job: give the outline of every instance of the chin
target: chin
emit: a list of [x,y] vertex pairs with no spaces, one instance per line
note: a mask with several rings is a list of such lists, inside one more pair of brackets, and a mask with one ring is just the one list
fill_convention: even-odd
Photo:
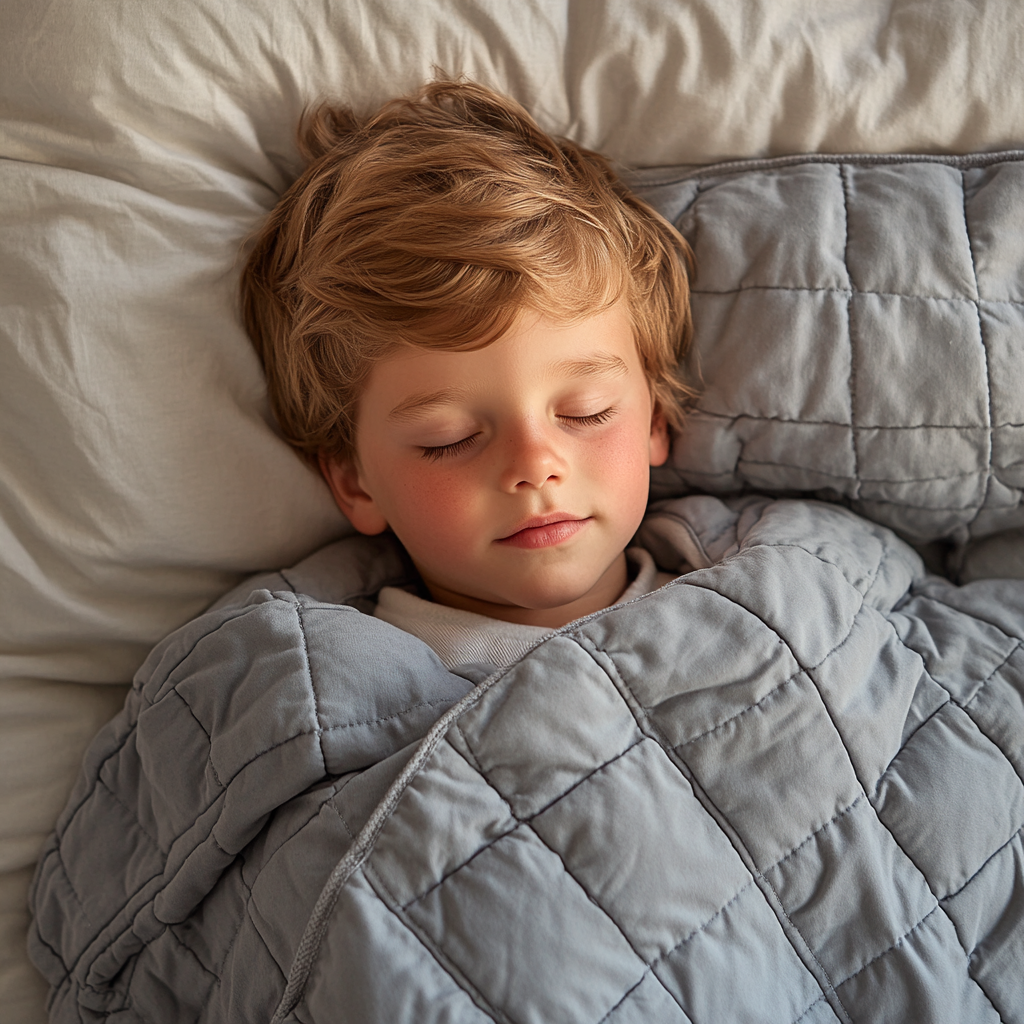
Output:
[[595,586],[596,581],[588,581],[584,583],[564,583],[534,587],[524,588],[517,595],[516,599],[506,602],[525,608],[538,611],[557,609],[574,603],[586,597]]

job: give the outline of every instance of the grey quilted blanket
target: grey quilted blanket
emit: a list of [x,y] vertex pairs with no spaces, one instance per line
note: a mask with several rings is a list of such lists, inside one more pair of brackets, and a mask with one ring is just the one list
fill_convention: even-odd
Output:
[[401,554],[385,540],[346,540],[187,625],[157,647],[139,674],[125,710],[92,745],[78,786],[43,856],[34,889],[33,957],[52,983],[54,1021],[270,1021],[418,1024],[433,1022],[949,1022],[1024,1021],[1024,582],[992,581],[960,587],[924,573],[918,555],[891,532],[836,506],[800,501],[690,497],[661,504],[646,519],[639,538],[664,569],[698,566],[661,590],[569,625],[503,673],[450,675],[422,642],[355,610],[406,572]]

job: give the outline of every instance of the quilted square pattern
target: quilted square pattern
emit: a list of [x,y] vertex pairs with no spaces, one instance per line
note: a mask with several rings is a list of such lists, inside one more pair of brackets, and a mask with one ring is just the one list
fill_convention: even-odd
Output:
[[[517,819],[529,818],[589,774],[640,740],[641,735],[632,719],[622,715],[623,699],[604,672],[568,638],[554,637],[521,666],[518,684],[499,705],[487,705],[470,710],[449,737],[507,801]],[[569,658],[580,668],[576,680],[552,693],[549,684],[552,664],[559,664],[563,658]],[[531,722],[528,730],[518,723]]]
[[1024,263],[1024,238],[1020,231],[1006,229],[1005,224],[1024,224],[1024,196],[1020,190],[1019,164],[1000,163],[993,166],[968,169],[963,172],[966,218],[972,241],[972,250],[979,294],[983,300],[1017,304],[1024,302],[1024,278],[1021,274],[1021,267]]
[[[855,799],[861,791],[848,757],[811,680],[802,673],[747,711],[719,728],[680,747],[678,752],[717,808],[731,820],[759,867],[764,868],[778,861]],[[815,764],[813,776],[803,773],[801,765]]]
[[[936,900],[890,833],[881,825],[866,798],[861,796],[765,873],[790,917],[807,941],[821,965],[835,983],[888,950],[936,908]],[[821,877],[828,877],[832,884],[821,886]]]
[[[1024,302],[1003,302],[985,301],[980,304],[981,328],[988,353],[989,372],[991,392],[991,418],[993,429],[999,431],[1016,426],[1019,431],[1024,424],[1024,348],[1020,340],[1024,335]],[[1011,444],[1016,443],[1016,463],[1020,466],[1022,459],[1018,436],[1010,434]],[[1016,232],[1002,232],[1008,235],[1016,235]],[[995,465],[1000,466],[1003,460],[997,460]],[[1024,278],[1024,274],[1018,274],[1018,278]],[[1021,486],[1018,479],[1014,485]]]
[[[615,919],[633,946],[648,963],[660,958],[707,924],[741,889],[751,884],[751,876],[682,775],[659,746],[648,739],[585,781],[563,799],[533,819],[533,828],[551,848],[559,850],[573,876],[579,880],[593,900]],[[614,860],[600,855],[609,845],[621,852]]]
[[[692,306],[696,330],[717,340],[702,354],[701,371],[708,385],[703,391],[700,407],[704,413],[730,417],[749,416],[798,423],[851,423],[848,294],[834,290],[796,291],[785,289],[742,289],[722,294],[699,290],[693,295]],[[804,387],[784,391],[775,386],[781,376],[801,381]]]
[[[590,898],[559,855],[541,842],[526,825],[486,849],[408,909],[407,916],[454,965],[472,974],[488,1003],[518,1021],[543,1024],[554,1019],[582,1024],[602,1019],[647,972],[647,967],[609,916]],[[471,969],[483,956],[491,967],[484,975]]]
[[[693,1021],[800,1021],[811,1006],[819,1006],[822,993],[814,978],[797,956],[758,889],[752,885],[744,890],[702,929],[674,950],[654,969],[667,988],[674,993]],[[703,979],[710,976],[735,979],[735,984],[705,985]]]
[[[854,422],[858,428],[912,428],[920,426],[970,427],[988,426],[988,386],[985,348],[982,342],[976,304],[943,298],[857,293],[851,298],[851,330],[856,360]],[[908,392],[912,393],[913,418],[908,417]],[[908,475],[915,477],[923,475],[920,468],[911,466]],[[946,338],[957,337],[957,344],[950,350]],[[879,476],[868,467],[863,467],[866,476]],[[956,388],[948,386],[950,378],[957,382]]]
[[[1012,834],[1024,827],[1024,784],[990,739],[978,730],[965,711],[950,703],[945,705],[912,736],[881,781],[873,801],[880,818],[925,877],[938,899],[951,895],[967,883],[979,866],[1002,845],[994,836]],[[945,820],[957,821],[961,842],[954,844],[939,842]],[[944,763],[943,773],[923,771],[928,763]]]
[[695,585],[695,577],[688,577],[688,582],[675,584],[659,594],[658,601],[672,606],[682,627],[668,636],[651,616],[648,596],[585,624],[579,631],[601,668],[614,673],[639,703],[668,745],[677,746],[720,727],[724,722],[744,712],[791,679],[798,670],[797,661],[769,627],[709,587]]
[[846,261],[854,291],[916,297],[953,299],[978,298],[970,244],[965,218],[963,180],[958,168],[925,162],[864,167],[846,165],[842,168],[847,214]]
[[[449,743],[442,743],[437,749],[431,769],[417,776],[403,794],[403,813],[396,821],[396,827],[376,845],[374,863],[375,874],[397,903],[408,904],[419,898],[437,882],[459,868],[488,844],[515,829],[517,824],[506,803],[494,789],[479,785],[479,775]],[[413,861],[403,855],[412,845],[420,852]]]
[[[690,209],[678,219],[679,228],[690,238],[700,254],[699,282],[702,293],[725,293],[748,289],[794,289],[847,292],[850,286],[844,256],[846,217],[842,182],[837,165],[811,163],[766,172],[761,176],[735,176],[722,188],[716,181],[699,188]],[[801,209],[822,226],[818,232],[792,230],[793,209]],[[723,225],[735,219],[738,230],[723,230]]]
[[1019,153],[970,157],[782,158],[683,172],[675,184],[663,177],[648,197],[672,216],[693,247],[698,270],[693,288],[694,346],[685,368],[700,390],[691,419],[674,442],[669,466],[656,476],[679,486],[720,493],[745,491],[824,494],[852,500],[854,508],[918,541],[949,538],[957,543],[1024,524],[1024,329],[1024,242],[1007,225],[1024,221],[1024,166]]
[[[954,970],[936,978],[930,968],[936,961],[962,956],[954,928],[941,909],[937,909],[897,944],[849,978],[836,984],[839,997],[851,1004],[871,1005],[871,1012],[861,1015],[866,1021],[927,1021],[931,1024],[995,1024],[1004,1020],[975,979]],[[893,983],[897,976],[900,984]]]

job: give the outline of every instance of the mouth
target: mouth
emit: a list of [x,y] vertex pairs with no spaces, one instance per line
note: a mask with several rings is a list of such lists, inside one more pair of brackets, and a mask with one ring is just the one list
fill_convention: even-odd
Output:
[[521,524],[515,531],[505,537],[497,539],[497,543],[507,546],[526,548],[540,548],[558,545],[571,538],[592,521],[592,517],[580,517],[564,512],[554,512],[546,515],[534,517]]

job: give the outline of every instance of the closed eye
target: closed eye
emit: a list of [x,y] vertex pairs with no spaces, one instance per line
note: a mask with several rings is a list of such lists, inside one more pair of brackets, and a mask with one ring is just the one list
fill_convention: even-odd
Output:
[[558,418],[573,425],[586,426],[591,426],[598,425],[605,422],[611,418],[614,413],[614,409],[610,407],[603,411],[585,416],[561,416]]
[[422,457],[432,461],[461,454],[473,446],[480,433],[476,433],[451,444],[436,446],[421,446]]

